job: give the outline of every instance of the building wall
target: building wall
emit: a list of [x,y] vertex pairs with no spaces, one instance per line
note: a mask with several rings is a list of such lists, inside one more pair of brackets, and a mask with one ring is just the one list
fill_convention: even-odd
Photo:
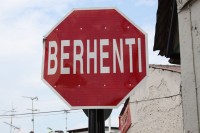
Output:
[[181,49],[181,63],[182,83],[183,109],[184,123],[184,132],[189,133],[199,133],[200,127],[199,128],[200,122],[199,124],[200,106],[200,60],[199,62],[200,56],[200,0],[184,0],[183,2],[179,0],[177,0],[178,13],[179,25],[180,51]]
[[151,67],[147,81],[147,84],[137,90],[136,89],[134,93],[130,98],[130,102],[132,124],[127,133],[183,133],[183,123],[182,108],[181,95],[180,86],[181,82],[180,73]]
[[170,133],[200,133],[200,60],[199,62],[200,56],[200,0],[176,0],[177,2],[179,29],[180,52],[181,54],[181,74],[174,72],[170,72],[166,70],[156,69],[151,68],[146,88],[145,86],[135,91],[135,93],[131,96],[130,100],[132,116],[132,125],[128,132],[129,133],[161,133],[165,132]]

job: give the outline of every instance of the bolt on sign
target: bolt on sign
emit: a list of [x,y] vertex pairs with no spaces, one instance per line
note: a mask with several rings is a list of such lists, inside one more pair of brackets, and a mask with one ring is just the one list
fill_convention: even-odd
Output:
[[44,38],[43,69],[42,80],[64,101],[72,108],[77,108],[81,109],[86,108],[113,108],[118,106],[126,98],[127,98],[136,87],[143,82],[147,74],[148,67],[147,54],[147,37],[145,32],[143,31],[117,9],[75,9],[65,16],[63,20],[58,23]]

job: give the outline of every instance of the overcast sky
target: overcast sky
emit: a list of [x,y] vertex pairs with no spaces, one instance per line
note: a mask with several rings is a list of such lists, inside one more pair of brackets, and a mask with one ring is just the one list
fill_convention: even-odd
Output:
[[[37,96],[40,100],[34,102],[34,107],[41,112],[48,111],[54,111],[58,110],[69,109],[51,90],[41,80],[42,59],[43,45],[42,40],[44,35],[73,8],[107,7],[116,7],[130,19],[144,30],[148,35],[149,59],[149,64],[167,64],[167,59],[159,56],[157,56],[158,52],[153,52],[153,47],[157,5],[157,0],[7,0],[5,1],[1,0],[0,9],[0,85],[0,115],[9,115],[13,104],[16,114],[26,113],[30,112],[31,106],[31,100],[21,96],[26,96],[33,97]],[[35,115],[35,133],[47,133],[47,126],[55,130],[65,130],[66,124],[65,116],[64,112],[60,112],[56,113]],[[87,117],[79,110],[75,111],[71,111],[67,116],[67,122],[68,129],[87,127]],[[17,116],[13,117],[13,125],[21,128],[20,133],[29,133],[32,129],[31,115],[26,115],[24,116]],[[3,133],[10,133],[10,127],[6,124],[4,122],[10,123],[10,118],[0,116],[0,131]],[[115,109],[112,115],[112,126],[118,126],[118,115],[121,109]],[[15,133],[20,132],[16,130]]]

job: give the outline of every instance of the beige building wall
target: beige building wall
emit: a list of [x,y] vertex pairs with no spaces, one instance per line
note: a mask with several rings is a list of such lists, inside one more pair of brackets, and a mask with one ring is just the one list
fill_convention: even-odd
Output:
[[178,13],[179,27],[179,31],[181,58],[181,70],[182,90],[183,112],[184,120],[183,118],[184,124],[184,132],[187,133],[200,133],[200,100],[200,0],[177,0]]
[[146,87],[143,87],[135,91],[135,92],[130,99],[132,115],[132,123],[131,127],[128,131],[128,133],[182,133],[200,133],[200,0],[175,0],[177,1],[179,32],[180,49],[181,57],[181,72],[170,71],[166,69],[160,68],[151,67]]
[[132,124],[127,133],[183,133],[183,120],[181,96],[181,90],[180,88],[181,82],[180,67],[175,67],[170,68],[169,66],[151,66],[150,68],[146,86],[144,86],[135,91],[133,95],[131,95],[129,103],[130,103]]

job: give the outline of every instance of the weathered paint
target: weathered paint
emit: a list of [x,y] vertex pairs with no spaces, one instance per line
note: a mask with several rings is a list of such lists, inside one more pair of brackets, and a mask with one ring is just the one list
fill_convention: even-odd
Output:
[[141,88],[134,92],[130,99],[131,102],[135,102],[140,101],[153,99],[165,97],[169,97],[175,95],[179,95],[180,93],[180,84],[181,80],[180,77],[180,73],[176,72],[173,72],[161,69],[150,68],[149,73],[149,74],[146,86],[141,87]]
[[[187,6],[188,3],[191,2],[192,0],[176,0],[177,1],[177,9],[180,10],[186,6]],[[194,0],[193,1],[194,1]]]
[[182,108],[181,93],[180,89],[181,81],[180,73],[167,70],[160,69],[154,68],[150,68],[149,76],[147,80],[147,84],[146,88],[145,86],[137,90],[130,98],[130,107],[131,111],[132,123],[131,127],[128,131],[127,133],[161,133],[165,132],[170,133],[183,133],[183,123]]
[[[195,84],[195,88],[197,88],[198,109],[198,113],[199,121],[198,126],[200,123],[200,14],[199,16],[200,10],[200,2],[199,0],[195,2],[197,3],[193,5],[192,4],[191,13],[192,30],[193,46],[193,50],[194,64]],[[199,129],[200,131],[200,127],[199,125]]]
[[[199,91],[200,81],[200,61],[199,63],[200,55],[200,34],[199,36],[200,17],[199,12],[200,14],[200,0],[195,0],[197,1],[191,1],[191,3],[187,3],[187,5],[179,11],[178,15],[179,21],[179,36],[180,40],[181,60],[181,68],[182,89],[181,87],[182,95],[183,106],[184,126],[184,132],[189,133],[199,133],[199,129],[200,99]],[[177,0],[177,4],[178,2],[180,0]],[[178,7],[180,6],[179,4]]]

